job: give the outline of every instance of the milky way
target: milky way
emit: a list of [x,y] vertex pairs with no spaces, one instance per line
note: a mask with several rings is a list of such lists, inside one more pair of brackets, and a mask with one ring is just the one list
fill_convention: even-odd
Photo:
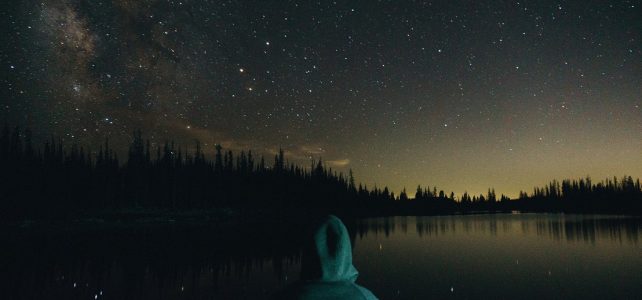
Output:
[[290,160],[307,166],[311,158],[321,158],[338,171],[354,170],[358,180],[366,184],[413,190],[418,184],[436,186],[448,191],[480,193],[491,187],[512,196],[555,178],[642,176],[642,98],[640,1],[209,1],[23,1],[2,4],[1,79],[0,121],[32,127],[40,141],[52,133],[96,149],[106,136],[122,151],[136,127],[155,145],[171,138],[189,149],[198,138],[211,155],[215,143],[234,150],[248,149],[271,156],[282,146]]

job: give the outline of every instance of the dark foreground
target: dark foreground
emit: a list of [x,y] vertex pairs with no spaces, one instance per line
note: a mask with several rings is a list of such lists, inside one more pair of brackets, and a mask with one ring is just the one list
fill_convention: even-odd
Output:
[[[603,216],[550,214],[482,215],[423,217],[391,217],[344,220],[349,230],[354,250],[354,264],[361,274],[356,282],[370,289],[381,299],[464,298],[633,298],[641,293],[642,270],[642,222],[639,218]],[[11,299],[261,299],[298,278],[300,265],[300,246],[306,227],[304,219],[283,221],[208,222],[186,218],[158,219],[136,224],[120,221],[118,226],[85,221],[81,226],[43,226],[28,224],[2,232],[3,254],[0,259],[2,292]]]

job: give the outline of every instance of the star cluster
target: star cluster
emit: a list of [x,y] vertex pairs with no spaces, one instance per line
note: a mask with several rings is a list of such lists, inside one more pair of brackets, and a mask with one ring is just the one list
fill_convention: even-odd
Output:
[[390,186],[394,191],[426,184],[457,192],[481,193],[491,186],[512,196],[555,178],[591,175],[596,178],[629,175],[642,177],[642,101],[640,1],[168,1],[164,0],[124,1],[45,0],[2,4],[1,85],[0,118],[10,124],[30,125],[41,140],[51,133],[96,148],[107,136],[124,150],[133,130],[139,127],[154,146],[170,138],[190,148],[197,138],[211,155],[215,143],[234,150],[249,149],[271,156],[282,146],[291,160],[306,166],[311,158],[322,157],[331,168],[345,171],[351,167],[362,183]]

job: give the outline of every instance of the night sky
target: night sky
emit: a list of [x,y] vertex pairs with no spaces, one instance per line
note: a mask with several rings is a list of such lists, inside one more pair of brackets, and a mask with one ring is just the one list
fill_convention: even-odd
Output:
[[290,160],[308,167],[311,158],[322,158],[330,168],[344,172],[352,167],[357,180],[368,185],[388,186],[397,193],[405,186],[413,196],[417,183],[455,192],[484,193],[489,186],[510,196],[552,180],[590,175],[595,180],[624,174],[642,178],[642,18],[640,1],[184,1],[98,1],[6,1],[0,10],[1,68],[0,122],[31,127],[39,141],[52,133],[90,147],[95,153],[106,136],[124,152],[133,130],[139,127],[154,146],[172,139],[191,149],[198,138],[211,158],[216,142],[232,150],[250,149],[270,159],[281,146]]

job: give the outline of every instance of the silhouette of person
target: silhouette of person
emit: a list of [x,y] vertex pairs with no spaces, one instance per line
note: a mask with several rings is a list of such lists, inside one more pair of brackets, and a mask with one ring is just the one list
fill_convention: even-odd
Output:
[[301,279],[282,290],[272,295],[271,299],[298,299],[302,300],[325,299],[362,299],[366,300],[377,299],[369,290],[355,283],[358,276],[358,272],[352,263],[352,251],[347,229],[341,220],[333,215],[327,215],[316,228],[313,235],[304,246],[304,250],[302,258]]

